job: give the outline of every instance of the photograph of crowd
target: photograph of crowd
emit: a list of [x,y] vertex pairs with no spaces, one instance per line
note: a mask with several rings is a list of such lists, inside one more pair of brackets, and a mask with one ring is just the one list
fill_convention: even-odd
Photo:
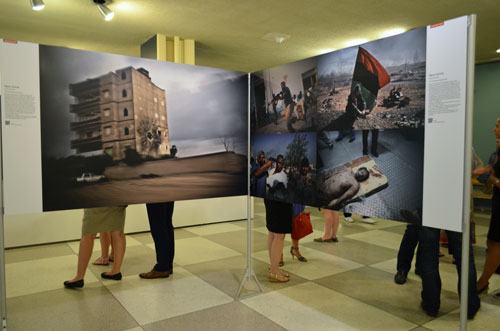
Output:
[[299,202],[311,205],[314,205],[316,175],[316,133],[296,133],[292,134],[268,135],[258,135],[252,136],[251,140],[252,150],[250,178],[251,190],[251,195],[258,197],[289,202]]
[[418,128],[424,126],[425,104],[426,38],[426,28],[421,28],[399,35],[378,40],[361,45],[337,51],[323,55],[317,57],[318,79],[317,104],[317,129],[326,131],[345,130],[389,129],[398,128]]

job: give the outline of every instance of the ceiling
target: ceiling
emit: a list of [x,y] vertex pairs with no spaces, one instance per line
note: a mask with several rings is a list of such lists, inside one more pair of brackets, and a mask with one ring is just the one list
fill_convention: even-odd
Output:
[[[498,0],[421,0],[417,1],[397,0],[316,0],[312,1],[286,0],[259,0],[247,1],[225,0],[114,0],[108,5],[115,13],[114,19],[106,23],[90,0],[45,0],[45,9],[41,11],[32,11],[29,0],[0,0],[0,37],[31,42],[112,53],[139,56],[139,46],[156,33],[196,40],[196,64],[250,72],[298,60],[345,47],[345,43],[351,39],[364,38],[370,40],[379,39],[384,30],[398,28],[411,29],[472,13],[477,13],[476,62],[480,63],[500,61],[500,54],[495,52],[500,46],[500,4]],[[292,35],[289,39],[280,44],[262,38],[269,33],[278,33]]]

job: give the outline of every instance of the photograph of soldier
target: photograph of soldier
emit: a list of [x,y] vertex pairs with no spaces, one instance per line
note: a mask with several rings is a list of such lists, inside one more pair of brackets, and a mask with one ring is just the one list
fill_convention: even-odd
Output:
[[424,125],[425,102],[426,34],[426,28],[421,28],[398,35],[378,40],[361,45],[318,56],[318,79],[317,102],[318,110],[316,127],[320,130],[330,131],[347,130],[366,130],[396,128],[418,128]]
[[[358,139],[352,142],[345,140],[337,141],[338,131],[321,131],[322,138],[318,140],[317,198],[319,206],[350,213],[392,220],[405,221],[400,214],[404,210],[415,210],[422,207],[424,132],[424,128],[414,129],[406,128],[402,129],[389,129],[379,130],[378,143],[378,158],[373,155],[363,155],[363,142]],[[362,133],[355,131],[358,136]]]
[[252,109],[256,116],[256,120],[252,120],[251,127],[252,134],[264,134],[287,133],[311,131],[315,131],[317,80],[316,57],[307,59],[254,73],[252,75],[252,84],[251,91],[254,95],[255,103],[255,110]]
[[256,135],[251,137],[251,142],[252,150],[258,151],[254,156],[254,160],[251,166],[250,178],[251,188],[251,195],[263,198],[289,202],[295,202],[312,205],[315,201],[316,161],[316,133],[296,133],[292,134],[268,135]]

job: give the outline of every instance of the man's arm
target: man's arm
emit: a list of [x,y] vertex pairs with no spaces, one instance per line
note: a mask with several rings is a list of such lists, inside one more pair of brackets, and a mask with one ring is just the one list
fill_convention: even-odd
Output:
[[270,160],[268,160],[264,165],[253,172],[253,176],[257,177],[261,175],[264,171],[272,165],[272,161]]
[[332,207],[341,203],[342,202],[354,197],[359,190],[360,184],[355,180],[349,184],[351,184],[351,186],[338,198],[333,200],[329,203],[328,207]]

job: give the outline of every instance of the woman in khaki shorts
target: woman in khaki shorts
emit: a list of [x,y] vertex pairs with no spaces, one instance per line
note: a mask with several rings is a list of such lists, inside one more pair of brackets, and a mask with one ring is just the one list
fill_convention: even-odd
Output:
[[84,214],[82,222],[82,235],[79,248],[77,274],[73,279],[64,282],[65,288],[82,288],[84,285],[84,277],[93,249],[94,240],[98,232],[111,232],[111,239],[113,244],[114,256],[114,263],[111,271],[102,273],[101,277],[106,279],[121,280],[122,276],[120,270],[124,256],[126,243],[124,231],[125,213],[126,206],[119,207],[103,207],[84,209]]

